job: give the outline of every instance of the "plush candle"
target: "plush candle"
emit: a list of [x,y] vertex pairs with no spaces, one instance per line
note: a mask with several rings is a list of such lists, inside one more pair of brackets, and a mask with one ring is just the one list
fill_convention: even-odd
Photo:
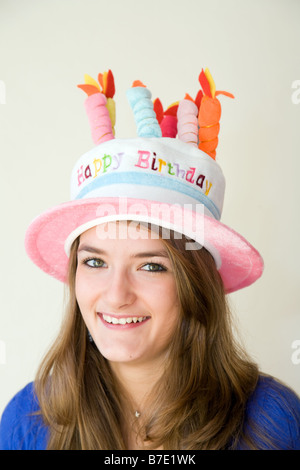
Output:
[[77,86],[87,93],[88,97],[85,102],[85,106],[90,125],[92,137],[95,144],[99,144],[114,138],[115,112],[115,104],[113,98],[115,91],[114,80],[112,72],[110,71],[98,75],[99,84],[93,78],[88,75],[85,75],[85,84]]
[[190,99],[186,97],[185,99],[181,100],[179,104],[177,113],[178,123],[178,137],[183,141],[191,144],[198,147],[198,108],[196,104]]
[[207,68],[204,73],[203,68],[199,76],[199,80],[204,94],[201,100],[198,117],[199,129],[199,148],[215,159],[216,157],[216,150],[218,143],[218,137],[220,126],[219,122],[221,115],[221,105],[219,101],[216,97],[217,95],[222,94],[234,99],[233,94],[223,91],[217,91],[212,76]]
[[166,137],[175,138],[177,135],[177,114],[178,104],[177,102],[172,104],[164,111],[162,104],[159,98],[154,99],[154,110],[162,132],[162,137]]
[[132,86],[127,92],[127,97],[134,114],[134,118],[137,126],[137,132],[139,137],[161,137],[162,135],[160,127],[158,122],[156,116],[151,98],[151,92],[139,81],[135,81]]
[[92,137],[95,144],[99,144],[106,141],[114,138],[111,120],[110,119],[109,112],[106,106],[107,98],[101,93],[97,93],[88,97],[85,102],[85,106],[91,129]]

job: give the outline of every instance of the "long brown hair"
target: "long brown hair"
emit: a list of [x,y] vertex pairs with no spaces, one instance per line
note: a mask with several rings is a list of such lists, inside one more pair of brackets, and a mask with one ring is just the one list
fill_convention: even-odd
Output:
[[[181,318],[168,352],[164,373],[151,392],[146,414],[140,422],[140,438],[147,448],[182,449],[188,450],[205,449],[234,449],[242,438],[254,448],[254,444],[244,431],[244,416],[247,400],[255,388],[259,375],[257,366],[251,362],[236,341],[232,329],[232,321],[223,284],[210,253],[203,248],[198,250],[185,250],[186,240],[174,238],[170,240],[164,240],[172,263],[181,307]],[[122,433],[123,412],[121,403],[122,391],[106,360],[100,353],[94,343],[89,341],[88,333],[75,298],[75,281],[78,240],[72,246],[69,265],[69,301],[65,318],[59,336],[41,364],[35,383],[42,416],[49,429],[48,449],[90,449],[111,450],[126,449],[126,438]]]

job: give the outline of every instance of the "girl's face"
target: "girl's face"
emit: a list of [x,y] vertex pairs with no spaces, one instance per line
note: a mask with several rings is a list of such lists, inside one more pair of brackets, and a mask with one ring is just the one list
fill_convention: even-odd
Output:
[[[127,223],[112,222],[90,229],[81,235],[78,250],[78,265],[76,273],[76,298],[86,325],[97,347],[104,357],[113,362],[137,364],[144,364],[164,358],[166,352],[176,325],[179,320],[179,305],[173,270],[164,243],[159,239],[151,239],[151,233],[141,226],[139,231]],[[98,233],[117,233],[122,226],[122,235],[105,239]],[[126,237],[124,237],[124,224],[126,228]]]

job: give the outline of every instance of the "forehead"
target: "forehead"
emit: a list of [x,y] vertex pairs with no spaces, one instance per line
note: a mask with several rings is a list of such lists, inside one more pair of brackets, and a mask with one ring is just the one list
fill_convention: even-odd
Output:
[[134,221],[117,221],[113,222],[98,225],[86,231],[80,235],[80,243],[92,243],[95,245],[103,245],[103,243],[108,244],[118,242],[125,244],[132,247],[136,246],[137,243],[160,248],[164,245],[159,235],[159,229],[156,227],[148,227],[147,224]]

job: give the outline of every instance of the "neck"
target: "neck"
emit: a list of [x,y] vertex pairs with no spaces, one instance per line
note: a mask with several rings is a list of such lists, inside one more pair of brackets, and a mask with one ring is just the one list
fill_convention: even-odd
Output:
[[129,362],[125,363],[110,362],[110,366],[112,371],[123,390],[122,396],[123,408],[123,415],[121,423],[122,433],[124,437],[124,441],[127,449],[144,449],[147,444],[140,432],[143,428],[145,422],[144,419],[147,415],[149,411],[149,406],[152,400],[156,398],[153,394],[153,390],[155,385],[162,375],[164,370],[163,361],[155,361],[150,364],[145,364],[137,366]]
[[156,361],[150,364],[136,365],[132,364],[129,362],[124,363],[110,362],[110,366],[115,376],[132,404],[133,408],[141,413],[142,413],[146,402],[155,384],[161,376],[163,372],[162,364],[157,364]]

